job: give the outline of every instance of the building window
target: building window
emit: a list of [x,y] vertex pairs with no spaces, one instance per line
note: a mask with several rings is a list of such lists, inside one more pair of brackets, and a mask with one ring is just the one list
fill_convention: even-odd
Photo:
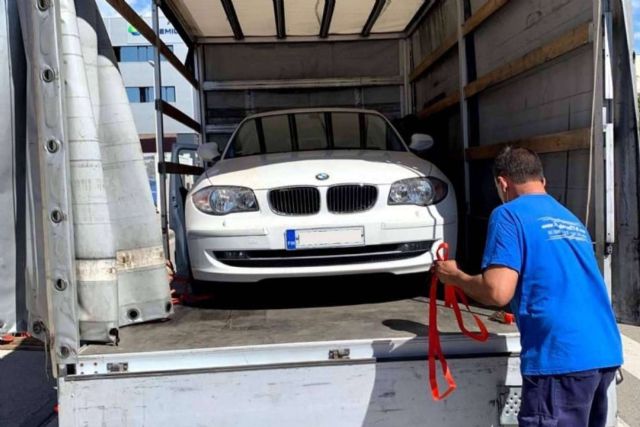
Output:
[[[139,62],[154,61],[154,50],[153,46],[118,46],[113,48],[118,62]],[[173,46],[168,44],[168,48],[173,52]],[[161,55],[161,61],[166,61],[165,57]]]
[[[126,87],[127,95],[130,103],[148,103],[154,101],[154,87]],[[162,99],[168,102],[176,102],[175,86],[162,86]]]
[[154,98],[154,92],[153,87],[126,87],[127,95],[130,103],[144,103],[153,102]]
[[130,103],[139,103],[140,101],[140,88],[136,87],[126,87],[126,92]]
[[167,102],[174,102],[176,101],[175,94],[175,87],[173,86],[164,86],[166,87],[162,87],[162,99]]

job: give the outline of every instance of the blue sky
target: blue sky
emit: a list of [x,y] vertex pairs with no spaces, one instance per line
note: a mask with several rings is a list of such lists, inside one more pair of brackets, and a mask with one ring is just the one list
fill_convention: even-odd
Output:
[[[151,14],[151,0],[127,0],[127,3],[133,7],[139,14]],[[103,16],[118,16],[117,12],[104,0],[95,0],[99,7]]]
[[640,0],[632,0],[633,8],[633,14],[634,36],[634,49],[636,52],[640,52]]

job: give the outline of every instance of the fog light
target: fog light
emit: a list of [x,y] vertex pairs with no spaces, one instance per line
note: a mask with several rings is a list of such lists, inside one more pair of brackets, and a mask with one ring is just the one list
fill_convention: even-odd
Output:
[[428,250],[428,247],[430,242],[422,241],[420,242],[410,242],[401,244],[398,246],[398,250],[402,252],[409,252],[424,251]]
[[241,251],[224,251],[226,252],[222,252],[222,258],[225,259],[247,259],[249,255],[245,252]]

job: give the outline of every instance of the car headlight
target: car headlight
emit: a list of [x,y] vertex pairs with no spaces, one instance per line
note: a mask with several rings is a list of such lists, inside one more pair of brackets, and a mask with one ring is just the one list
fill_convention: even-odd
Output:
[[414,178],[398,181],[392,184],[388,199],[388,205],[412,205],[425,206],[438,203],[446,197],[448,190],[448,185],[443,181],[437,178],[431,177],[426,177],[422,178]]
[[223,187],[214,186],[204,188],[196,192],[192,195],[192,199],[195,206],[201,211],[208,214],[217,215],[225,215],[230,213],[256,211],[258,210],[258,203],[252,190],[242,187]]

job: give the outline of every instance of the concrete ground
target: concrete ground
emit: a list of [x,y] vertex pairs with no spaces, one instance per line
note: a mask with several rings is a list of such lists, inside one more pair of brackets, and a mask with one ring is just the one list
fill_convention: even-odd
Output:
[[54,380],[48,375],[47,356],[44,351],[33,349],[18,349],[14,350],[0,350],[0,426],[20,426],[31,427],[47,425],[55,421],[54,407],[57,400]]
[[625,361],[622,372],[623,374],[623,381],[618,386],[618,413],[619,427],[640,427],[640,327],[625,325],[620,325],[620,329],[622,334]]

